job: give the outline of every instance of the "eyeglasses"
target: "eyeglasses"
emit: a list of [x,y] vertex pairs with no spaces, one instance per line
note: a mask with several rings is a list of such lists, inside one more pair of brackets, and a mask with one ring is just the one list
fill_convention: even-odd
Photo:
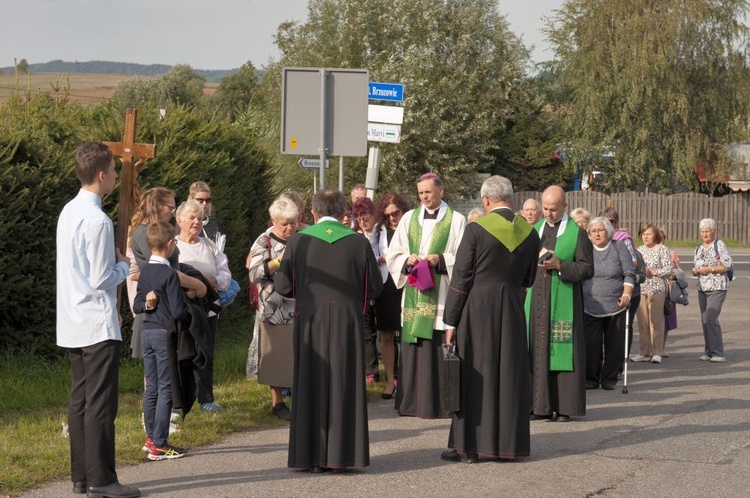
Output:
[[360,215],[362,216],[357,216],[357,219],[362,222],[367,222],[370,220],[371,216],[369,215]]
[[399,209],[400,210],[395,210],[391,212],[383,212],[384,216],[390,218],[398,216],[401,214],[401,210]]
[[210,203],[212,202],[212,198],[211,197],[201,198],[195,197],[192,199],[199,203]]
[[176,210],[176,206],[168,205],[163,205],[163,207],[167,207],[170,208],[171,213],[174,214]]
[[591,229],[590,228],[589,233],[593,234],[596,233],[606,233],[607,231],[606,229],[602,228],[600,229]]

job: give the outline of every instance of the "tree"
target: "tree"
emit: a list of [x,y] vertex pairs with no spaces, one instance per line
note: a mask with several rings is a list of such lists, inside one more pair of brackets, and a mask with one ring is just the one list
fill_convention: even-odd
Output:
[[743,22],[750,8],[745,0],[568,0],[549,22],[547,32],[556,53],[555,67],[571,97],[565,130],[578,162],[584,164],[599,156],[595,150],[614,151],[613,161],[604,167],[607,189],[616,191],[643,185],[647,190],[656,189],[668,190],[696,183],[695,165],[701,161],[721,162],[716,145],[747,138],[747,117],[750,110],[750,74],[746,55],[748,27]]
[[188,65],[181,64],[175,66],[166,74],[153,78],[140,77],[126,80],[118,84],[115,91],[115,98],[126,107],[142,107],[146,105],[153,107],[168,107],[172,105],[182,105],[197,106],[202,102],[205,79]]
[[[308,19],[304,24],[287,23],[280,25],[275,41],[282,53],[281,61],[269,67],[261,87],[269,114],[268,118],[278,122],[281,66],[363,68],[369,71],[371,81],[398,82],[405,84],[405,117],[402,129],[402,142],[397,145],[381,145],[383,167],[380,172],[380,190],[392,188],[411,194],[411,181],[426,171],[438,172],[447,182],[447,194],[476,195],[476,172],[493,164],[497,131],[513,111],[512,98],[522,76],[528,53],[497,11],[497,0],[395,0],[388,2],[373,0],[314,0],[309,3]],[[357,161],[346,160],[349,183],[361,182],[365,177],[365,159]],[[304,176],[292,161],[281,160],[284,164],[279,179],[287,185]],[[274,141],[278,149],[277,131]]]
[[215,94],[213,100],[218,109],[233,118],[246,109],[252,98],[254,89],[258,86],[259,79],[256,71],[252,63],[248,61],[240,68],[239,72],[222,78]]
[[28,61],[24,58],[23,58],[16,64],[16,68],[18,72],[23,73],[28,73],[29,65]]

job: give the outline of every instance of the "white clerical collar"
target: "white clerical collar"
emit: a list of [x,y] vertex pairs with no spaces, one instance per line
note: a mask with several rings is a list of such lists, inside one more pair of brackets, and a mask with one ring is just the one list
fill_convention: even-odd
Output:
[[318,219],[317,222],[318,223],[325,221],[333,221],[341,223],[339,222],[341,221],[336,219],[336,218],[329,216],[323,216]]
[[[566,228],[569,218],[568,214],[564,211],[556,237],[559,238],[564,232]],[[540,237],[542,236],[542,233],[545,226],[546,225],[554,229],[554,225],[558,222],[551,224],[545,219],[543,223],[540,226],[538,230]]]
[[[436,222],[438,222],[444,218],[448,207],[445,201],[440,200],[442,201],[437,209],[438,211]],[[434,214],[436,210],[431,210],[427,209],[424,205],[421,204],[419,212],[419,220],[420,225],[423,224],[425,212],[429,212],[430,214]]]

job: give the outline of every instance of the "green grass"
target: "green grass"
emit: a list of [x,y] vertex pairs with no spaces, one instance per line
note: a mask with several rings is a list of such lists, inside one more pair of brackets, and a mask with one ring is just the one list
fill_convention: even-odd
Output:
[[[69,479],[69,443],[62,431],[63,423],[67,423],[67,407],[70,385],[70,372],[67,358],[48,360],[29,355],[7,355],[0,360],[0,448],[0,496],[12,496],[51,481]],[[226,410],[217,414],[202,413],[196,405],[180,426],[180,432],[170,437],[170,443],[190,449],[213,443],[233,432],[286,425],[271,414],[269,389],[245,378],[245,364],[252,326],[252,317],[242,308],[235,312],[230,308],[221,318],[215,368],[215,397]],[[120,395],[118,416],[116,420],[117,465],[133,465],[145,461],[141,447],[145,439],[141,421],[143,378],[142,362],[128,358],[122,360],[120,371]],[[369,400],[378,399],[384,386],[383,382],[368,385]]]

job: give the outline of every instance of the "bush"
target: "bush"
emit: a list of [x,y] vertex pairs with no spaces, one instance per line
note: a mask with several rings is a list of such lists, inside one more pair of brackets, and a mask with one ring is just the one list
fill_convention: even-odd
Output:
[[[55,350],[55,249],[56,225],[60,210],[76,194],[79,187],[73,168],[73,151],[81,143],[89,140],[118,141],[122,139],[125,110],[114,101],[98,106],[83,106],[46,97],[35,97],[26,103],[16,99],[0,109],[0,195],[7,201],[0,206],[0,277],[5,285],[0,286],[0,349],[49,353]],[[251,242],[265,225],[271,178],[267,157],[248,134],[228,121],[201,114],[197,108],[175,107],[169,109],[165,119],[159,119],[158,110],[140,110],[136,141],[157,144],[156,158],[148,160],[139,177],[141,189],[160,185],[175,190],[179,201],[186,199],[189,184],[200,179],[209,183],[215,201],[215,212],[227,237],[227,253],[233,275],[244,287],[248,283],[244,263]],[[118,189],[103,200],[103,209],[116,220],[118,194]]]

